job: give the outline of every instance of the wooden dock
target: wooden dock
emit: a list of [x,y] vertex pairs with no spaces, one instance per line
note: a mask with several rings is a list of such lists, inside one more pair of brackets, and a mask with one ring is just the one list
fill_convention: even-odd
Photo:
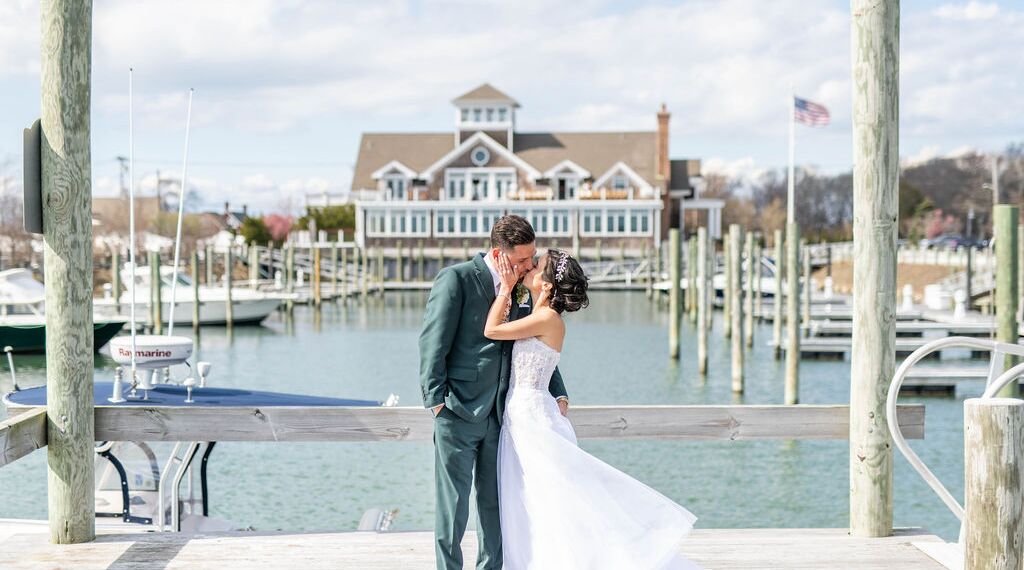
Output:
[[[433,532],[321,532],[317,533],[239,532],[191,535],[171,533],[123,534],[98,535],[94,542],[70,545],[51,545],[45,533],[19,534],[0,544],[0,565],[9,570],[48,568],[83,570],[117,568],[144,570],[219,568],[263,568],[429,570],[434,568]],[[919,529],[897,529],[893,536],[885,538],[854,538],[844,529],[697,529],[680,544],[680,551],[688,558],[709,569],[805,569],[840,568],[852,570],[886,569],[917,570],[941,570],[945,569],[912,543],[942,543],[940,538]],[[466,568],[473,568],[477,547],[476,534],[468,531],[463,543]]]

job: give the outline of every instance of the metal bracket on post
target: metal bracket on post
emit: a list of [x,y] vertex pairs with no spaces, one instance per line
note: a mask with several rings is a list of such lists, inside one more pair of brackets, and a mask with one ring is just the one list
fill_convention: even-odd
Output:
[[37,118],[29,128],[24,129],[23,140],[23,196],[24,200],[23,211],[24,228],[28,233],[43,234],[41,163],[41,121]]

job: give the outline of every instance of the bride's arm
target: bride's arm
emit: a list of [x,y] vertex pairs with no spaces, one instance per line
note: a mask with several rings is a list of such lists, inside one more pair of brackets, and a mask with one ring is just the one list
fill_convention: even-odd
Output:
[[548,311],[530,314],[526,317],[509,322],[504,322],[506,311],[510,309],[512,293],[518,278],[505,256],[501,255],[495,260],[501,282],[499,291],[488,313],[484,329],[485,337],[492,340],[514,340],[536,336],[550,330],[551,324],[551,316]]

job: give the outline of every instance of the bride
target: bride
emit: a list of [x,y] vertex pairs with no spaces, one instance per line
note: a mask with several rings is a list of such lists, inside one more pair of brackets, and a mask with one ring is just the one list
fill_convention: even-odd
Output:
[[506,323],[518,277],[510,261],[502,254],[496,262],[501,284],[485,325],[485,336],[493,340],[514,340],[511,377],[500,435],[498,453],[499,504],[504,567],[510,570],[533,569],[690,569],[699,567],[678,553],[679,542],[693,526],[695,516],[663,495],[580,449],[572,426],[546,388],[561,353],[566,328],[561,315],[587,307],[587,279],[579,263],[565,252],[550,250],[522,280],[535,302],[531,315]]

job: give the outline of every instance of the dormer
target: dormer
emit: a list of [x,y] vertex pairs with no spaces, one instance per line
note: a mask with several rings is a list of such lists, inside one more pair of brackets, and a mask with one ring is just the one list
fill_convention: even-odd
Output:
[[456,146],[477,132],[484,132],[493,139],[510,150],[513,150],[513,136],[515,125],[515,110],[520,106],[515,100],[492,86],[486,83],[456,98],[452,102],[456,108],[455,123],[455,142]]

